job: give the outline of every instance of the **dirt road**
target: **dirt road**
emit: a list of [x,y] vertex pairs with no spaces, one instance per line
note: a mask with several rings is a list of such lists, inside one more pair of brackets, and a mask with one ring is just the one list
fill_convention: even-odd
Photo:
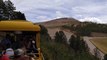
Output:
[[96,51],[96,46],[91,43],[90,40],[91,39],[95,38],[93,37],[84,37],[84,40],[87,44],[89,48],[91,54],[94,55],[96,54],[94,53],[97,53],[97,57],[101,59],[102,60],[103,60],[104,56],[104,52],[103,54],[98,48]]

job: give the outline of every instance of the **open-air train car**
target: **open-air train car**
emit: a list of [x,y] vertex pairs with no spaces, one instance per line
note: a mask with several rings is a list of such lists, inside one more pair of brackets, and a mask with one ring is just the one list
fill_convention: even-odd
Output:
[[[27,38],[29,38],[29,35],[31,38],[31,36],[35,37],[33,38],[36,43],[35,45],[36,47],[37,52],[33,54],[37,54],[37,58],[34,60],[43,60],[42,55],[40,48],[40,29],[39,25],[35,25],[31,22],[27,21],[13,20],[8,20],[10,21],[0,21],[0,38],[1,40],[2,38],[5,37],[6,34],[12,34],[10,33],[14,34],[15,38],[14,37],[15,41],[19,40],[22,41],[19,39],[22,39],[26,37],[27,35]],[[29,39],[26,39],[23,41],[27,41],[25,40],[29,41]],[[2,37],[1,39],[1,37],[1,35]],[[20,37],[20,35],[21,35],[21,36]],[[16,43],[17,43],[18,42],[16,42]],[[28,43],[29,43],[29,42],[28,41]],[[27,54],[27,53],[26,52],[26,54]]]

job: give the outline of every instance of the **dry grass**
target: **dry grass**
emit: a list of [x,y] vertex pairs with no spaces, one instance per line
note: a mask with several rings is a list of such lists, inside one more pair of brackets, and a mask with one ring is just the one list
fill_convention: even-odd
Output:
[[107,54],[107,37],[99,37],[95,38],[92,38],[94,39],[90,40],[93,44],[105,54]]
[[93,32],[92,31],[91,36],[96,37],[107,37],[107,33],[103,33],[97,32]]

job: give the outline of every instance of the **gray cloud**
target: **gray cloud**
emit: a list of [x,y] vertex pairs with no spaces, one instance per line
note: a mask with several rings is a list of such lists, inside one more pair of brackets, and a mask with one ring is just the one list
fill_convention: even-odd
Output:
[[60,17],[73,17],[80,20],[86,19],[87,17],[91,19],[91,21],[93,17],[94,19],[92,20],[102,20],[97,22],[102,22],[102,21],[107,23],[106,18],[107,20],[106,15],[107,17],[107,0],[11,0],[14,4],[15,5],[17,10],[22,12],[25,13],[26,16],[28,20],[35,22],[47,21],[49,18],[49,20]]

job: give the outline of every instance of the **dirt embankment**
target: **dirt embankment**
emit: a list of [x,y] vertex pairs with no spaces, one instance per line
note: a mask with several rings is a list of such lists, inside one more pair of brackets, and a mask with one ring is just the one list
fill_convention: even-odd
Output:
[[54,39],[55,33],[58,31],[63,31],[67,38],[67,42],[72,34],[71,32],[67,30],[63,30],[59,28],[48,28],[48,32],[52,39]]

